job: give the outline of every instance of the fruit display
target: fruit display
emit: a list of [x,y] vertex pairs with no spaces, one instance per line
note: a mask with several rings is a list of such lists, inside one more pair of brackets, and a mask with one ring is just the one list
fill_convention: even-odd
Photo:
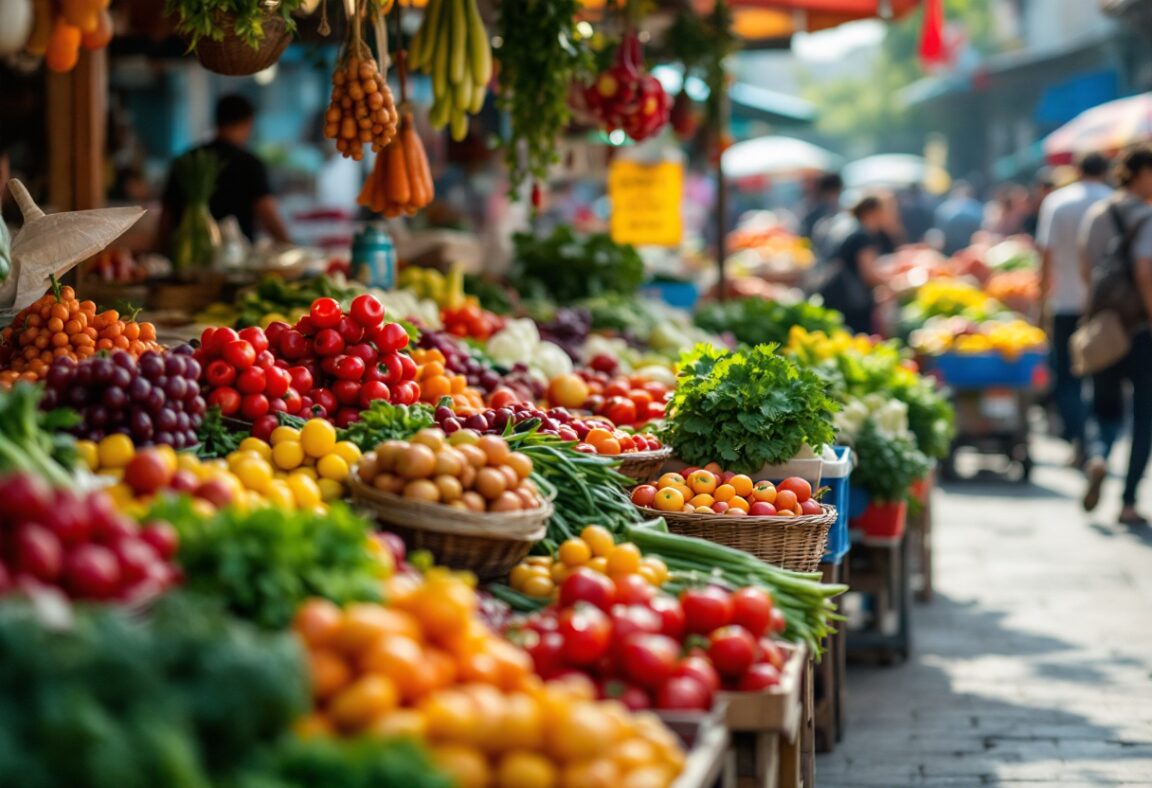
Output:
[[116,510],[113,500],[103,492],[81,493],[47,486],[40,478],[27,474],[14,474],[0,477],[0,498],[6,502],[0,515],[0,595],[19,590],[32,591],[42,587],[58,588],[70,598],[138,603],[151,599],[179,579],[172,562],[179,540],[170,523],[152,520],[141,527]]
[[418,366],[416,380],[420,387],[420,401],[429,404],[438,404],[444,396],[452,400],[452,412],[464,416],[469,416],[484,409],[485,405],[482,394],[478,390],[468,386],[467,377],[462,374],[449,372],[446,367],[446,358],[441,351],[434,349],[414,349],[409,353]]
[[758,692],[778,684],[786,656],[781,644],[771,638],[785,629],[785,620],[768,591],[750,585],[732,592],[715,586],[688,588],[677,597],[661,593],[633,575],[617,575],[611,579],[579,568],[560,584],[557,604],[527,618],[526,626],[532,635],[528,649],[537,673],[546,680],[577,670],[595,680],[601,698],[615,698],[633,710],[710,710],[718,691]]
[[397,280],[398,287],[411,291],[420,298],[433,300],[441,309],[456,309],[465,301],[463,269],[458,265],[452,265],[446,274],[434,268],[410,265],[400,268]]
[[441,429],[423,429],[409,441],[386,441],[364,456],[355,471],[360,481],[377,489],[409,500],[443,504],[458,509],[474,512],[508,512],[536,509],[541,506],[541,499],[532,478],[533,462],[526,454],[511,451],[505,439],[494,435],[482,436],[472,430],[458,430],[448,437]]
[[577,450],[597,454],[614,455],[659,450],[662,444],[655,435],[623,432],[610,422],[599,418],[578,418],[564,408],[541,409],[523,402],[507,401],[498,396],[493,401],[501,401],[501,406],[466,415],[461,411],[439,406],[434,413],[439,427],[449,436],[462,428],[484,434],[502,435],[510,424],[513,431],[520,431],[531,428],[543,435],[555,435],[562,440],[575,442]]
[[627,542],[617,544],[610,530],[598,525],[589,525],[582,530],[579,536],[567,539],[558,546],[554,556],[546,555],[529,556],[511,571],[508,584],[515,590],[532,597],[551,598],[570,576],[580,570],[594,572],[613,579],[629,576],[622,584],[634,583],[636,576],[657,589],[670,576],[667,567],[658,558],[644,558],[634,544]]
[[133,357],[138,357],[148,350],[158,350],[155,325],[122,318],[115,309],[97,313],[95,302],[78,300],[73,288],[55,283],[52,290],[18,313],[9,325],[0,332],[0,386],[10,384],[16,380],[39,380],[45,377],[53,361],[60,356],[76,360],[85,359],[100,351],[123,350]]
[[631,501],[638,506],[665,512],[677,512],[762,517],[791,517],[822,514],[823,510],[818,500],[814,497],[811,483],[799,477],[789,477],[776,484],[768,480],[754,481],[751,476],[720,470],[718,465],[711,463],[703,468],[686,468],[681,472],[669,472],[661,475],[655,483],[639,485],[631,493]]
[[41,407],[49,410],[61,406],[75,410],[81,417],[80,423],[70,431],[78,437],[98,442],[107,435],[120,433],[127,435],[135,446],[162,444],[179,449],[194,446],[198,441],[197,433],[206,409],[206,403],[200,392],[199,380],[201,370],[190,346],[185,345],[171,352],[146,351],[138,359],[119,349],[107,357],[97,356],[75,361],[66,355],[56,358],[47,373]]
[[910,346],[927,356],[950,352],[966,354],[998,353],[1010,359],[1026,352],[1041,352],[1047,347],[1047,336],[1043,330],[1021,319],[1001,320],[989,320],[976,324],[961,318],[933,320],[911,334]]
[[1040,285],[1039,274],[1032,270],[1016,270],[1000,272],[993,274],[985,285],[985,291],[991,297],[1006,304],[1012,305],[1017,309],[1030,306],[1038,301],[1040,296]]
[[421,580],[400,579],[392,583],[388,606],[360,603],[341,608],[319,599],[306,602],[297,613],[292,626],[307,648],[315,710],[298,723],[297,730],[306,735],[406,735],[429,741],[433,763],[449,774],[460,788],[481,788],[488,785],[566,785],[611,784],[669,786],[682,769],[685,757],[674,735],[653,717],[632,716],[621,704],[595,701],[591,685],[573,679],[542,684],[533,674],[533,661],[525,652],[496,635],[476,619],[478,602],[474,590],[460,577],[434,569]]
[[428,116],[433,128],[439,130],[449,125],[453,140],[460,141],[467,135],[469,114],[475,115],[482,109],[493,73],[492,52],[476,0],[428,0],[421,26],[411,41],[408,57],[412,68],[428,74],[432,81],[433,102]]
[[359,162],[363,158],[365,145],[380,154],[396,136],[400,120],[390,87],[360,35],[360,20],[358,15],[354,24],[350,26],[350,36],[341,62],[333,73],[331,100],[325,115],[324,136],[335,141],[338,152]]
[[639,35],[631,29],[623,37],[617,49],[615,60],[611,67],[597,76],[591,85],[583,91],[582,96],[587,107],[597,118],[606,131],[621,129],[634,140],[639,141],[657,134],[669,121],[672,102],[658,79],[646,71]]
[[409,344],[409,336],[401,324],[384,321],[384,306],[371,294],[356,296],[346,313],[335,299],[325,297],[314,300],[308,314],[291,327],[275,321],[266,330],[250,326],[238,333],[229,328],[205,328],[196,356],[203,368],[203,380],[209,405],[218,406],[223,414],[253,421],[272,412],[305,413],[330,419],[342,427],[357,419],[359,413],[377,399],[409,405],[419,399],[419,386],[415,383],[416,365],[408,355],[399,352]]
[[485,340],[503,328],[506,322],[504,318],[482,308],[474,297],[466,296],[460,305],[443,307],[441,314],[444,331],[458,337]]
[[411,112],[404,110],[401,115],[398,131],[376,158],[372,171],[366,180],[357,200],[358,204],[390,218],[402,215],[411,216],[428,205],[434,198],[434,183],[424,147],[416,132]]

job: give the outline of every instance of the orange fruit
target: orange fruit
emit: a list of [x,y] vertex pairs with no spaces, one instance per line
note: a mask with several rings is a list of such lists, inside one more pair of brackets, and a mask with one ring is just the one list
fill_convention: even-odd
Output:
[[730,478],[728,482],[735,490],[737,495],[746,498],[753,492],[753,482],[751,478],[742,474],[738,474]]
[[663,488],[675,485],[680,486],[685,485],[685,478],[679,473],[670,472],[662,475],[657,482],[657,487],[662,489]]
[[684,494],[677,489],[670,487],[665,487],[658,490],[655,498],[653,502],[654,508],[661,511],[681,511],[685,503]]
[[352,656],[358,656],[383,636],[398,636],[418,642],[422,636],[420,625],[412,616],[402,611],[371,603],[351,604],[345,611],[343,626],[335,638],[333,645],[343,653]]
[[308,653],[309,671],[311,680],[313,697],[323,700],[331,697],[344,688],[351,681],[352,673],[347,663],[335,652],[325,649],[318,649]]
[[395,709],[399,702],[399,694],[393,682],[383,676],[371,674],[361,677],[333,698],[329,708],[332,719],[344,730],[357,730],[367,725],[378,717]]
[[433,748],[431,753],[434,764],[447,774],[458,788],[484,788],[491,783],[491,774],[486,758],[480,752],[473,748],[452,744],[445,744]]
[[703,466],[703,469],[711,472],[719,476],[723,471],[719,464],[715,462],[710,462]]
[[769,481],[760,481],[755,484],[752,492],[755,500],[762,502],[774,503],[777,496],[777,488]]
[[791,490],[783,489],[778,489],[774,503],[778,511],[785,510],[794,510],[797,506],[798,502],[796,493]]
[[698,470],[687,476],[686,483],[694,493],[711,493],[716,490],[720,480],[712,472],[705,470]]
[[715,499],[712,495],[705,493],[701,493],[694,496],[687,502],[695,507],[710,507],[715,503]]
[[729,511],[736,509],[740,510],[746,514],[749,510],[750,506],[747,500],[740,496],[736,496],[727,501],[729,505]]
[[611,576],[636,573],[640,567],[642,555],[639,549],[634,543],[623,543],[616,546],[607,557],[607,573]]
[[722,484],[716,488],[713,494],[715,501],[728,501],[737,494],[734,487],[730,484]]
[[293,628],[306,644],[312,647],[323,646],[332,640],[342,626],[343,614],[340,608],[329,600],[314,597],[304,602],[297,611],[293,621]]
[[421,646],[410,638],[397,635],[385,635],[378,638],[364,651],[359,666],[369,674],[377,674],[387,678],[393,683],[402,698],[406,701],[416,700],[434,689],[441,675],[438,667],[431,664]]

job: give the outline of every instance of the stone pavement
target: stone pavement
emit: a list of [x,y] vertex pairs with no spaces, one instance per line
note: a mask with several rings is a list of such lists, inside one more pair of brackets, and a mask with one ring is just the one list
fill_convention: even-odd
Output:
[[[1066,453],[1042,441],[1032,483],[1026,486],[997,480],[955,483],[936,493],[935,509],[936,598],[914,612],[912,656],[906,664],[890,667],[848,666],[846,735],[833,754],[817,756],[817,788],[899,788],[903,786],[1152,786],[1152,528],[1133,530],[1114,525],[1121,482],[1110,479],[1100,511],[1090,519],[1078,509],[1081,476],[1056,464]],[[1143,511],[1152,513],[1152,483],[1142,495]]]

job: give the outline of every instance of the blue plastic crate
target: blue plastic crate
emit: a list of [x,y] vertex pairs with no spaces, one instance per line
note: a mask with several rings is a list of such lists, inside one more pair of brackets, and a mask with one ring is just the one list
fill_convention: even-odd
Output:
[[824,461],[821,484],[830,489],[822,501],[837,507],[837,519],[829,529],[825,554],[822,559],[823,563],[839,564],[848,552],[850,545],[848,522],[852,505],[852,497],[850,493],[850,481],[854,463],[854,455],[850,448],[836,445],[833,449],[837,457],[836,462]]
[[642,286],[639,291],[642,296],[660,300],[671,306],[689,310],[694,308],[699,298],[699,291],[695,284],[688,282],[662,281],[653,281]]
[[998,353],[968,354],[948,353],[935,357],[934,370],[943,381],[954,389],[977,389],[993,387],[1008,388],[1031,388],[1034,384],[1037,371],[1046,361],[1045,354],[1038,352],[1027,352],[1014,359],[1008,359]]

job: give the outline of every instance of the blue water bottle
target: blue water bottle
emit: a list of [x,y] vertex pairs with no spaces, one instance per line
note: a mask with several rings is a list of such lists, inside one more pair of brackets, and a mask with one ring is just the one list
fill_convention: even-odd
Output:
[[395,283],[396,255],[394,244],[382,224],[367,224],[354,236],[351,252],[351,269],[354,276],[359,280],[372,287],[387,290],[392,289]]

